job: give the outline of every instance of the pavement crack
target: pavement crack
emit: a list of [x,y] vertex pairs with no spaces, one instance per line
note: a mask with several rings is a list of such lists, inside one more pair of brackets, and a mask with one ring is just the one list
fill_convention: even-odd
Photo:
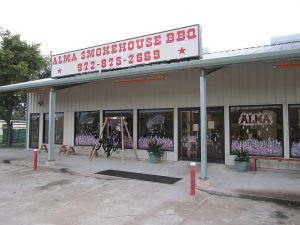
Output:
[[207,197],[201,200],[196,206],[185,218],[179,225],[184,225],[190,218],[191,217],[207,202],[211,197],[210,195],[209,197]]
[[52,182],[51,182],[45,185],[37,187],[43,190],[47,189],[54,186],[63,185],[67,185],[73,182],[69,180],[60,180]]

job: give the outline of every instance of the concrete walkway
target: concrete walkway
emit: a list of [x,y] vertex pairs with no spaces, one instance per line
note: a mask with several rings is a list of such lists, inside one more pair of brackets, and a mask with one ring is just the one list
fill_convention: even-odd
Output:
[[[236,172],[233,168],[221,164],[209,163],[207,171],[208,173],[208,180],[204,182],[197,177],[197,191],[218,195],[239,197],[280,203],[300,207],[300,172],[283,170],[265,170],[259,169],[255,175],[250,170],[245,173]],[[149,163],[148,161],[138,161],[131,159],[126,159],[122,165],[121,159],[112,157],[108,159],[103,157],[95,158],[91,161],[84,155],[71,155],[67,157],[65,155],[55,156],[55,166],[47,167],[45,164],[47,157],[47,153],[43,152],[38,155],[39,159],[39,169],[47,169],[85,176],[101,176],[94,173],[109,169],[168,176],[181,178],[183,179],[173,185],[184,187],[188,192],[190,188],[190,171],[189,162],[185,161],[171,162],[163,162],[156,164]],[[33,167],[33,151],[21,149],[0,149],[0,162],[9,163]],[[197,167],[196,176],[199,177],[200,173],[200,166],[197,162]]]

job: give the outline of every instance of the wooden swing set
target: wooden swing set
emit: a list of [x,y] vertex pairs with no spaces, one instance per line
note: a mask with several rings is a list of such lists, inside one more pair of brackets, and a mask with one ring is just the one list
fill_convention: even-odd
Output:
[[[124,141],[124,127],[127,134],[127,135],[135,154],[136,160],[139,160],[136,150],[134,147],[133,142],[128,129],[127,123],[125,122],[123,117],[106,117],[101,129],[100,133],[95,145],[94,146],[91,150],[89,155],[89,159],[92,160],[94,156],[98,157],[98,153],[97,151],[101,148],[101,144],[103,149],[108,148],[106,154],[107,152],[107,158],[110,154],[110,147],[111,147],[115,148],[113,149],[114,151],[119,147],[115,146],[112,146],[115,144],[111,143],[113,145],[111,146],[107,146],[108,144],[107,140],[109,140],[108,138],[104,139],[103,136],[104,129],[107,128],[107,135],[109,132],[109,127],[112,122],[112,120],[118,120],[120,121],[121,135],[122,163],[124,163],[124,152],[125,148]],[[114,142],[114,140],[111,141]],[[106,139],[106,143],[105,141]]]

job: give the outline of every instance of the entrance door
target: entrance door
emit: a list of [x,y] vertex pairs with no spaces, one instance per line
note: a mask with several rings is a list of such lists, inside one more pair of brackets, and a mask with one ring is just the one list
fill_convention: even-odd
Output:
[[38,148],[39,142],[39,114],[37,113],[34,113],[30,114],[30,124],[29,129],[30,127],[29,136],[29,147],[32,148]]
[[199,144],[200,144],[199,139],[199,109],[197,108],[187,108],[185,109],[180,109],[179,112],[179,159],[184,160],[190,160],[199,161],[200,159]]
[[[201,156],[200,153],[200,119],[199,108],[185,108],[185,109],[179,109],[179,159],[184,160],[199,161]],[[207,157],[208,161],[213,162],[224,162],[224,143],[223,108],[221,107],[211,107],[207,109]]]
[[213,162],[224,162],[224,136],[223,107],[212,107],[207,109],[207,157],[208,161]]

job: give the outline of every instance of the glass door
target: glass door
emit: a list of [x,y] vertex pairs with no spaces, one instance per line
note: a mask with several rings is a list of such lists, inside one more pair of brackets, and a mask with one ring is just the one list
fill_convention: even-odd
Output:
[[[187,108],[183,109],[179,109],[179,151],[178,155],[180,160],[199,161],[201,156],[200,153],[200,119],[199,108]],[[223,107],[211,107],[207,109],[207,160],[210,162],[224,162],[224,136]]]
[[184,160],[193,160],[198,161],[200,160],[199,143],[199,109],[195,108],[190,108],[188,109],[180,109],[179,112],[179,159]]
[[223,117],[224,119],[223,107],[212,107],[207,109],[207,158],[209,162],[224,162],[224,134]]
[[32,148],[38,148],[39,142],[39,114],[37,113],[33,113],[29,115],[31,116],[30,117],[29,138],[29,147]]

